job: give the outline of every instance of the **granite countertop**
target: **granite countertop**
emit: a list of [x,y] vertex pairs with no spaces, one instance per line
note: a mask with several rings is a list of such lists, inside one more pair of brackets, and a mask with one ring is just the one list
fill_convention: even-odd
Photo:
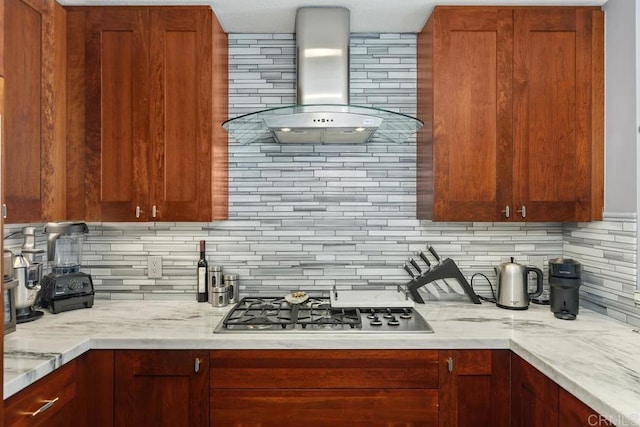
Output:
[[52,315],[46,312],[42,319],[18,326],[17,331],[5,337],[4,372],[4,398],[11,396],[89,349],[409,349],[510,349],[581,400],[617,425],[640,425],[640,334],[638,329],[582,308],[577,320],[565,321],[554,318],[548,307],[532,305],[527,311],[502,310],[487,302],[480,305],[457,302],[431,302],[417,307],[434,329],[435,334],[274,333],[252,334],[213,333],[213,329],[227,312],[228,308],[215,308],[205,303],[169,301],[148,301],[140,302],[96,300],[93,308]]

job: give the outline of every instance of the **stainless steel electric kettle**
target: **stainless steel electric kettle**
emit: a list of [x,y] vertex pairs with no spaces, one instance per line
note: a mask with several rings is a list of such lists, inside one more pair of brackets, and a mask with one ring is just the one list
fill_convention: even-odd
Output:
[[[496,306],[507,309],[524,310],[528,308],[531,297],[539,296],[543,290],[543,273],[539,268],[531,266],[524,266],[514,262],[514,258],[511,256],[511,262],[502,263],[497,271],[497,287]],[[528,290],[528,276],[530,272],[534,272],[537,276],[536,285],[536,291],[530,294]]]

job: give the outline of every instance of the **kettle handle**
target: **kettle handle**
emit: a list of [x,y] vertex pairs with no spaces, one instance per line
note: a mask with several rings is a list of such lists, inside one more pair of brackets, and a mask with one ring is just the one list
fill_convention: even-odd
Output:
[[535,297],[540,296],[543,290],[543,274],[542,270],[536,267],[525,267],[525,270],[528,278],[529,271],[530,272],[535,272],[537,277],[536,280],[536,291],[532,293],[528,293],[530,297]]

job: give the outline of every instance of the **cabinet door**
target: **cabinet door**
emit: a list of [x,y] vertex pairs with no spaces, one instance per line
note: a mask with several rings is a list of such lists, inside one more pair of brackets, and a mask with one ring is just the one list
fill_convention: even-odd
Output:
[[506,350],[448,350],[440,352],[439,426],[485,426],[489,427],[510,426],[510,352]]
[[514,15],[514,118],[515,122],[514,199],[517,209],[526,208],[526,215],[518,213],[519,220],[536,221],[583,221],[592,219],[592,198],[598,198],[597,183],[603,179],[599,164],[602,160],[600,131],[602,112],[599,108],[600,86],[602,82],[599,33],[601,14],[590,9],[563,8],[517,9]]
[[86,179],[85,219],[96,221],[127,221],[146,220],[148,213],[148,168],[147,163],[149,136],[149,117],[148,108],[149,68],[147,47],[148,11],[138,8],[89,8],[86,14],[86,109],[85,115]]
[[211,426],[332,426],[436,426],[438,422],[438,352],[430,350],[404,350],[400,351],[380,350],[254,350],[226,351],[210,352],[211,410]]
[[77,364],[74,360],[9,398],[5,402],[4,424],[8,426],[63,426],[77,425],[78,417],[77,418],[79,400],[81,399],[77,391],[76,377],[77,373]]
[[501,217],[501,212],[511,201],[512,117],[511,59],[512,51],[512,11],[496,8],[438,9],[433,19],[433,92],[434,220],[473,221],[493,221]]
[[562,425],[573,426],[613,426],[614,424],[601,415],[599,414],[562,388],[559,388],[559,419],[562,420]]
[[518,427],[555,427],[559,426],[558,402],[559,389],[558,385],[521,358],[514,354],[511,359],[512,363],[512,383],[511,387],[512,397],[512,425]]
[[212,102],[212,11],[207,8],[175,9],[155,10],[151,12],[150,51],[151,74],[150,79],[150,154],[150,203],[152,207],[151,218],[155,220],[188,221],[210,221],[212,216],[211,192]]
[[48,197],[47,187],[51,181],[53,170],[45,171],[49,138],[47,123],[44,119],[43,110],[47,100],[43,91],[45,74],[45,63],[43,55],[43,46],[45,27],[49,19],[44,2],[36,0],[7,0],[3,2],[5,14],[5,57],[6,93],[4,139],[4,155],[6,159],[2,173],[5,177],[4,192],[4,202],[6,206],[6,223],[43,221],[44,216],[43,207]]
[[115,352],[115,426],[133,426],[146,425],[174,427],[181,426],[190,427],[207,426],[209,422],[209,398],[208,353],[192,351],[147,351],[124,350]]

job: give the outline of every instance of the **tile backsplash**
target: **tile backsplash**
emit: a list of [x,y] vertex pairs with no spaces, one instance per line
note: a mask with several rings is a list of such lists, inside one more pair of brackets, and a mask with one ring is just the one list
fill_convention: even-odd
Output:
[[[294,289],[318,289],[392,286],[409,278],[399,265],[429,244],[458,263],[466,278],[481,272],[495,282],[494,268],[506,257],[516,255],[518,263],[529,264],[533,257],[556,258],[564,253],[585,263],[585,302],[615,317],[632,322],[638,314],[630,300],[635,279],[635,219],[617,220],[586,224],[532,223],[437,223],[415,220],[416,140],[397,144],[378,141],[364,145],[335,146],[264,143],[242,146],[232,139],[229,144],[229,220],[203,223],[91,223],[85,247],[84,270],[92,274],[99,299],[195,299],[195,266],[198,256],[198,240],[206,240],[209,265],[223,265],[226,272],[240,274],[241,294],[279,295]],[[295,103],[295,50],[293,34],[229,34],[229,108],[231,117],[268,107]],[[353,34],[351,42],[351,103],[390,109],[413,116],[416,108],[416,34]],[[153,254],[163,258],[163,278],[147,279],[147,258]],[[486,282],[477,280],[474,286],[481,295],[491,294]],[[4,241],[10,249],[20,247],[21,238],[17,236]],[[20,230],[21,225],[7,225],[5,235]],[[46,246],[42,235],[38,245]]]

